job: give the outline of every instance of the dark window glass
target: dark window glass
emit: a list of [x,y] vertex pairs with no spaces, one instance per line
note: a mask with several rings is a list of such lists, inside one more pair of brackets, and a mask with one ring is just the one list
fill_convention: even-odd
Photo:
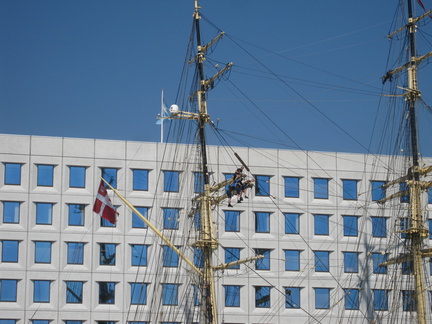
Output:
[[131,248],[132,256],[131,255],[132,261],[132,266],[147,266],[147,259],[148,245],[136,244],[131,244]]
[[329,309],[330,307],[330,289],[328,288],[314,288],[315,292],[315,308],[318,309]]
[[409,234],[408,231],[412,226],[411,227],[411,222],[409,218],[400,218],[400,223],[401,237],[402,239],[406,239],[409,238]]
[[[403,182],[402,181],[399,185],[399,188],[401,192],[406,190],[409,191],[409,189],[407,183]],[[401,197],[400,198],[400,202],[403,203],[409,203],[410,199],[410,197],[409,193]]]
[[140,305],[145,305],[147,302],[147,283],[131,283],[131,304]]
[[[147,228],[147,224],[134,212],[132,212],[132,228]],[[148,219],[148,207],[135,207],[139,213],[147,219]]]
[[260,259],[256,260],[256,269],[259,270],[270,270],[270,254],[271,250],[269,249],[255,249],[255,254],[258,255],[263,255],[264,257]]
[[271,287],[269,286],[255,286],[255,306],[258,308],[270,308],[270,291]]
[[385,190],[382,186],[387,182],[383,181],[371,181],[372,191],[372,201],[377,201],[385,198],[386,196],[386,188]]
[[163,284],[162,303],[164,305],[178,305],[178,284]]
[[35,263],[51,263],[51,252],[52,242],[44,241],[35,241]]
[[[240,259],[240,248],[225,248],[225,263],[227,263],[237,261]],[[236,265],[236,266],[231,267],[228,269],[239,269],[240,267],[240,265]]]
[[359,290],[357,289],[344,289],[345,295],[345,309],[348,310],[358,310],[359,308]]
[[204,266],[204,257],[203,252],[201,248],[194,247],[194,265],[199,268],[205,267]]
[[346,200],[357,200],[357,180],[342,180],[343,188],[343,199]]
[[18,224],[20,221],[20,202],[8,201],[4,201],[3,204],[3,223],[14,223]]
[[34,293],[33,302],[42,303],[49,303],[50,301],[50,287],[51,281],[45,280],[35,280],[33,281],[34,285]]
[[344,272],[347,273],[358,273],[358,253],[356,252],[343,252],[344,258]]
[[203,173],[201,172],[194,172],[194,191],[195,193],[199,193],[204,192],[204,180]]
[[241,286],[235,285],[226,285],[225,287],[224,285],[225,291],[225,307],[239,307],[240,305],[240,290]]
[[[102,178],[107,182],[114,188],[117,188],[117,173],[118,169],[114,168],[103,168],[101,169],[102,173]],[[106,184],[105,185],[106,187]]]
[[288,271],[299,271],[300,269],[300,250],[285,250],[285,270]]
[[314,215],[314,234],[317,235],[329,235],[329,215]]
[[225,231],[228,232],[239,232],[240,230],[240,211],[234,211],[226,210],[225,213]]
[[416,298],[415,291],[413,290],[404,290],[402,291],[403,311],[416,311]]
[[285,197],[298,198],[299,198],[299,182],[300,178],[298,177],[284,177],[285,183]]
[[179,258],[178,254],[170,247],[168,246],[163,246],[163,266],[166,267],[176,267],[178,266]]
[[140,191],[148,191],[148,178],[149,170],[135,169],[133,171],[133,190]]
[[373,289],[373,295],[374,301],[373,299],[374,306],[374,310],[388,310],[388,292],[387,290],[377,289]]
[[52,187],[53,185],[53,174],[54,166],[52,165],[37,165],[37,186],[43,186]]
[[18,280],[6,279],[0,279],[0,302],[16,302],[17,300],[17,286]]
[[67,242],[67,263],[70,264],[83,264],[84,255],[84,243],[80,242]]
[[300,308],[300,288],[298,287],[286,287],[285,290],[286,300],[285,307],[288,308]]
[[164,208],[163,211],[163,218],[164,216],[163,224],[163,228],[166,229],[172,229],[177,230],[179,227],[179,209],[175,208]]
[[270,231],[270,213],[268,212],[255,212],[255,232],[260,233],[269,233]]
[[100,249],[100,265],[115,265],[116,263],[116,244],[108,243],[99,243]]
[[115,302],[115,283],[113,282],[99,282],[99,304],[114,304]]
[[164,191],[167,192],[178,192],[179,190],[179,172],[177,171],[164,171]]
[[81,281],[67,281],[66,284],[66,303],[71,303],[82,304],[83,300],[83,282]]
[[270,176],[258,175],[256,175],[255,178],[255,192],[256,196],[269,196],[270,194]]
[[13,163],[5,163],[5,173],[4,184],[7,185],[20,185],[21,183],[21,164]]
[[80,166],[70,166],[69,169],[70,174],[69,181],[69,187],[74,188],[85,188],[86,167]]
[[36,224],[43,225],[51,225],[52,223],[52,214],[53,204],[51,203],[36,203]]
[[314,178],[314,198],[317,199],[327,199],[329,198],[328,189],[329,179],[321,178]]
[[315,271],[318,272],[329,272],[330,265],[329,264],[330,261],[329,260],[330,252],[328,251],[316,251],[314,252],[315,256]]
[[383,262],[387,261],[387,254],[379,253],[372,253],[373,261],[373,273],[378,274],[386,274],[387,272],[387,267],[385,266],[380,266],[380,264],[385,263]]
[[68,225],[71,226],[84,226],[85,212],[85,205],[81,204],[69,204],[68,207],[69,211],[68,216]]
[[15,240],[3,240],[2,243],[2,262],[18,263],[19,244],[19,241]]
[[344,236],[348,236],[357,237],[358,235],[358,217],[356,216],[343,216],[343,224]]
[[387,233],[386,226],[387,218],[383,217],[371,217],[372,221],[372,236],[375,237],[380,237],[385,238]]
[[285,218],[285,233],[288,234],[299,234],[300,224],[299,225],[300,218],[300,214],[294,213],[286,213],[284,214]]

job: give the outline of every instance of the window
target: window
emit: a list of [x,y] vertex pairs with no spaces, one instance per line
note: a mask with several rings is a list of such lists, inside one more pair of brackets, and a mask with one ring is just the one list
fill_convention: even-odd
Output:
[[19,223],[20,219],[20,202],[7,201],[3,201],[3,223]]
[[194,172],[194,193],[199,193],[204,192],[204,180],[203,173],[201,172]]
[[35,280],[33,281],[34,287],[33,302],[38,303],[49,303],[50,301],[50,287],[51,281],[45,280]]
[[409,190],[409,188],[406,182],[401,182],[399,185],[399,189],[401,192],[407,190],[408,194],[404,195],[405,196],[400,197],[400,202],[403,203],[409,203],[410,199]]
[[270,270],[270,249],[255,249],[255,254],[258,255],[263,255],[264,257],[260,259],[256,260],[256,270]]
[[415,311],[416,309],[416,304],[415,291],[413,290],[404,290],[402,291],[403,311]]
[[285,307],[288,308],[300,308],[300,287],[285,287],[285,292],[286,300]]
[[134,169],[133,171],[132,169],[133,175],[133,190],[140,191],[148,191],[148,178],[149,170],[138,169]]
[[198,211],[196,214],[195,212],[194,219],[194,226],[195,230],[199,231],[200,230],[202,229],[201,220],[201,215]]
[[178,255],[171,247],[167,246],[163,246],[163,266],[166,267],[178,267],[179,257]]
[[51,203],[36,203],[36,224],[45,225],[51,225],[52,223],[52,214],[53,204]]
[[[114,227],[114,228],[116,227],[116,223],[112,223],[108,220],[102,217],[100,217],[100,226],[103,227]],[[113,206],[116,211],[118,207],[119,206]]]
[[288,234],[299,234],[300,224],[299,225],[300,218],[300,214],[296,213],[286,213],[284,214],[285,218],[285,233]]
[[32,320],[31,324],[32,323],[33,324],[50,324],[50,320]]
[[285,185],[285,197],[295,198],[299,198],[299,182],[300,178],[298,177],[284,177]]
[[66,324],[83,324],[83,321],[77,320],[67,320],[63,322]]
[[85,205],[81,204],[69,204],[68,207],[69,211],[68,216],[68,225],[71,226],[84,226]]
[[270,308],[270,291],[271,287],[269,286],[255,286],[255,306],[258,308]]
[[13,319],[0,319],[0,324],[16,324],[17,322],[17,320]]
[[201,303],[200,293],[199,289],[197,285],[191,285],[193,288],[193,292],[194,306],[198,306],[202,304]]
[[357,180],[342,180],[343,188],[343,199],[346,200],[357,200]]
[[179,209],[175,208],[163,208],[163,215],[164,219],[163,228],[166,229],[172,229],[177,230],[179,227]]
[[225,291],[225,307],[240,307],[240,290],[241,286],[235,285],[226,285],[225,287],[224,285]]
[[2,262],[18,263],[19,249],[19,241],[13,240],[3,240],[2,243]]
[[270,231],[270,213],[268,212],[255,212],[255,232],[260,233],[269,233]]
[[[101,169],[102,173],[102,178],[107,182],[114,188],[117,188],[117,173],[118,169],[114,168],[103,168]],[[105,185],[106,187],[106,184]]]
[[401,270],[402,274],[406,275],[410,275],[413,274],[414,270],[414,266],[413,261],[406,261],[401,263]]
[[116,263],[116,244],[108,243],[99,243],[100,249],[100,265],[115,265]]
[[315,292],[315,308],[318,309],[329,309],[330,307],[330,289],[328,288],[314,288]]
[[344,236],[357,237],[358,235],[358,217],[356,216],[343,216],[343,226]]
[[80,281],[66,281],[66,303],[69,303],[82,304],[83,300],[83,286],[84,282]]
[[131,260],[132,266],[147,266],[147,261],[148,245],[136,244],[131,244],[131,253],[132,251]]
[[44,241],[35,241],[35,263],[51,263],[51,252],[52,242]]
[[37,165],[37,186],[41,186],[52,187],[53,185],[53,174],[54,166],[52,165]]
[[384,181],[371,181],[372,191],[372,201],[377,201],[385,198],[386,196],[386,189],[381,187],[387,183]]
[[16,302],[17,300],[17,286],[18,280],[10,279],[0,279],[0,302]]
[[329,215],[324,215],[316,214],[318,215],[314,215],[314,234],[317,235],[329,235]]
[[378,237],[385,238],[387,233],[386,226],[387,218],[383,217],[371,217],[372,221],[372,236],[374,237]]
[[113,282],[98,282],[99,288],[99,304],[114,304],[115,302],[115,283]]
[[270,194],[270,176],[258,175],[256,175],[255,178],[256,185],[255,188],[255,195],[258,196],[269,196]]
[[314,198],[317,199],[327,199],[329,198],[329,194],[328,189],[329,179],[323,178],[314,178]]
[[329,258],[330,252],[328,251],[314,251],[315,257],[315,271],[318,272],[329,272]]
[[116,321],[97,321],[97,324],[115,324],[118,322]]
[[409,238],[409,234],[408,232],[411,228],[411,222],[409,218],[400,218],[400,222],[401,238],[404,239],[405,239]]
[[85,188],[86,167],[80,166],[69,166],[69,187],[72,188]]
[[203,252],[201,248],[194,247],[194,265],[199,268],[205,267],[204,266],[204,257]]
[[20,185],[21,183],[21,166],[23,165],[16,163],[5,163],[5,171],[4,184],[7,185]]
[[80,242],[67,242],[67,263],[70,264],[83,264],[84,254],[84,243]]
[[373,273],[378,274],[386,274],[387,272],[387,267],[385,266],[381,266],[379,265],[387,261],[387,254],[383,253],[372,253],[373,261]]
[[358,310],[359,308],[359,290],[357,289],[344,289],[345,297],[345,309],[348,310]]
[[432,219],[430,219],[428,220],[429,228],[429,239],[432,239]]
[[374,310],[388,310],[388,292],[387,290],[377,289],[373,289],[373,296]]
[[178,305],[178,284],[163,284],[162,300],[162,304],[165,305]]
[[131,304],[136,305],[146,305],[147,301],[147,283],[131,283]]
[[428,204],[432,204],[432,190],[428,190]]
[[300,250],[285,250],[285,270],[288,271],[299,271],[300,269]]
[[240,211],[234,211],[229,210],[225,211],[225,231],[228,232],[239,232],[240,230]]
[[164,191],[167,192],[178,192],[179,190],[179,172],[177,171],[163,171],[164,173]]
[[[132,228],[147,228],[147,224],[134,212],[132,212]],[[135,207],[139,213],[147,219],[148,219],[148,207]]]
[[[240,248],[225,248],[225,263],[227,263],[237,261],[240,259]],[[230,269],[239,269],[240,267],[240,265],[236,265],[229,268]]]
[[358,273],[358,253],[356,252],[343,252],[344,258],[344,272],[347,273]]

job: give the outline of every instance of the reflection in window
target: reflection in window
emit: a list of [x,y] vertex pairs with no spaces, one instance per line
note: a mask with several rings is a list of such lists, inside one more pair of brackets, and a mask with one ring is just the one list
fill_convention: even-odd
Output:
[[358,310],[359,308],[359,289],[344,289],[345,297],[345,309],[348,310]]
[[[134,212],[132,212],[132,228],[147,228],[147,224]],[[143,216],[148,219],[148,207],[136,207],[135,205],[135,207],[139,213]]]
[[300,250],[285,250],[285,270],[288,271],[299,271],[300,269]]
[[314,198],[317,199],[328,199],[329,197],[328,189],[329,179],[323,178],[314,178]]
[[84,243],[80,242],[67,242],[67,263],[70,264],[83,264],[84,255]]
[[163,266],[166,267],[176,267],[178,266],[179,258],[178,254],[170,247],[168,246],[163,246]]
[[329,235],[329,215],[324,215],[316,214],[318,215],[314,215],[314,234],[317,235]]
[[386,189],[381,187],[387,183],[384,181],[371,181],[372,191],[372,201],[377,201],[385,198],[386,196]]
[[50,287],[51,281],[45,280],[35,280],[33,281],[34,285],[34,289],[33,302],[44,303],[49,303],[50,301]]
[[[102,173],[102,178],[107,182],[114,188],[117,188],[117,173],[118,169],[114,168],[103,168],[101,169]],[[106,184],[105,185],[106,187]]]
[[36,224],[43,225],[51,225],[52,223],[52,214],[53,204],[51,203],[36,203]]
[[85,183],[86,167],[80,166],[69,166],[69,187],[72,188],[85,188]]
[[342,180],[343,188],[343,199],[346,200],[357,200],[357,180]]
[[172,229],[177,230],[179,227],[179,209],[175,208],[163,208],[163,228],[166,229]]
[[100,249],[100,265],[115,265],[116,263],[116,244],[109,243],[99,243]]
[[53,185],[53,174],[54,166],[52,165],[37,165],[37,186],[41,186],[52,187]]
[[240,290],[241,286],[235,285],[226,285],[225,287],[224,285],[225,291],[225,307],[239,307],[240,305]]
[[149,170],[138,169],[134,169],[133,172],[133,190],[140,191],[148,191],[148,178]]
[[315,271],[318,272],[329,272],[329,260],[330,252],[328,251],[314,251],[315,257]]
[[0,279],[0,302],[16,302],[17,300],[17,286],[18,280],[8,279]]
[[240,230],[240,211],[236,211],[226,210],[225,213],[225,231],[228,232],[239,232]]
[[271,250],[269,249],[255,249],[255,254],[258,255],[263,255],[264,257],[256,260],[256,269],[259,270],[270,270],[270,254]]
[[131,255],[132,262],[132,266],[147,266],[147,259],[148,245],[136,244],[131,244],[131,248],[132,256]]
[[20,241],[14,240],[3,240],[2,243],[2,256],[1,261],[4,262],[16,263],[18,262],[19,242]]
[[145,305],[147,302],[147,288],[148,284],[146,283],[131,283],[131,304],[136,305]]
[[179,190],[179,172],[177,171],[163,171],[164,173],[164,191],[167,192],[178,192]]
[[255,191],[255,195],[258,196],[269,196],[270,194],[270,176],[260,175],[256,175],[255,178],[255,184],[256,182]]
[[315,308],[318,309],[329,309],[330,307],[330,289],[328,288],[314,288],[315,292]]
[[83,298],[83,282],[81,281],[66,281],[66,303],[69,303],[82,304]]
[[71,226],[84,226],[85,205],[81,204],[69,204],[68,207],[69,211],[68,216],[68,225]]
[[285,290],[286,301],[285,306],[287,308],[300,308],[300,287],[286,287]]
[[299,182],[300,178],[298,177],[284,177],[285,185],[285,197],[295,198],[299,198]]
[[343,226],[344,236],[357,237],[358,235],[358,217],[356,216],[343,216]]
[[5,163],[5,171],[4,184],[7,185],[20,185],[21,183],[21,166],[23,165],[16,163]]
[[255,232],[260,233],[269,233],[270,231],[270,213],[268,212],[255,212]]
[[99,282],[99,304],[114,304],[115,302],[115,283],[113,282]]
[[270,308],[270,291],[271,287],[269,286],[255,286],[255,306],[258,308]]
[[162,304],[165,305],[178,305],[178,289],[179,285],[177,284],[163,284],[162,300]]
[[3,223],[14,223],[18,224],[20,221],[20,202],[10,201],[3,201]]
[[51,252],[52,242],[44,241],[36,241],[34,242],[35,246],[35,263],[51,263]]
[[[225,263],[227,263],[237,261],[240,259],[240,248],[225,248]],[[240,267],[240,265],[236,265],[229,268],[230,269],[239,269]]]

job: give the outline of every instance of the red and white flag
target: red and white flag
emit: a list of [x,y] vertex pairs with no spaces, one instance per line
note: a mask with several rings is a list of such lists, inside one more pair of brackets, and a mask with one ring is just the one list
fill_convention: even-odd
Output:
[[100,184],[96,198],[93,208],[93,211],[98,214],[103,218],[114,224],[116,223],[116,216],[119,213],[115,210],[109,197],[103,181],[101,180]]

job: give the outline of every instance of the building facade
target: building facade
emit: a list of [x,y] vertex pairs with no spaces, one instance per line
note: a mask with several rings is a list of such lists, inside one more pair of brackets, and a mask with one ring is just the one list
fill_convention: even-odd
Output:
[[[101,175],[114,185],[142,214],[164,230],[177,245],[189,245],[182,233],[190,216],[181,206],[186,206],[199,185],[196,175],[199,171],[194,163],[175,164],[172,151],[181,156],[189,155],[188,146],[155,143],[11,135],[0,135],[0,237],[1,251],[0,274],[0,324],[93,323],[150,323],[148,312],[162,313],[169,307],[184,307],[180,294],[189,289],[180,281],[172,282],[165,277],[155,285],[156,278],[162,271],[187,277],[188,271],[165,246],[156,247],[158,240],[148,227],[110,192],[110,196],[119,213],[117,224],[113,225],[93,213],[92,209]],[[223,271],[217,278],[218,312],[225,323],[286,323],[287,317],[295,323],[314,321],[325,323],[346,318],[374,318],[377,313],[388,312],[387,302],[392,292],[375,283],[384,280],[388,269],[379,266],[386,258],[386,248],[390,234],[398,224],[375,202],[388,194],[380,187],[387,180],[387,170],[382,164],[386,157],[379,158],[358,154],[247,148],[235,148],[250,169],[257,183],[240,204],[234,195],[231,209],[224,200],[214,211],[215,234],[220,244],[215,256],[215,263],[222,263],[261,254],[263,259]],[[223,147],[209,147],[212,180],[219,182],[231,177],[238,164]],[[160,323],[173,323],[179,320],[164,320],[161,314]],[[199,266],[200,260],[191,254],[194,263]]]

